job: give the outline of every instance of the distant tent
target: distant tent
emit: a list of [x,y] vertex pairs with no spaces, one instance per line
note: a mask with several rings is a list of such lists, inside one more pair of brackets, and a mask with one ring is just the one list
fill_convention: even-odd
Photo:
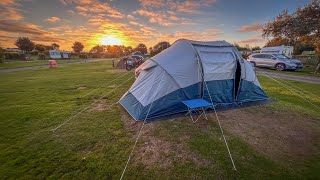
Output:
[[[177,41],[170,47],[143,63],[137,70],[141,72],[129,91],[120,99],[120,103],[137,122],[145,118],[150,119],[177,113],[187,111],[186,107],[181,101],[199,98],[202,98],[211,103],[210,96],[211,96],[213,103],[226,106],[238,103],[244,103],[268,99],[268,97],[262,89],[256,77],[254,69],[250,63],[243,59],[238,50],[232,45],[224,41],[203,42],[187,40],[182,39]],[[154,90],[156,86],[159,86],[158,91]],[[149,108],[153,101],[153,103],[149,112]]]
[[126,66],[126,62],[127,58],[125,57],[121,58],[120,61],[119,59],[117,64],[116,67],[119,68],[125,68]]

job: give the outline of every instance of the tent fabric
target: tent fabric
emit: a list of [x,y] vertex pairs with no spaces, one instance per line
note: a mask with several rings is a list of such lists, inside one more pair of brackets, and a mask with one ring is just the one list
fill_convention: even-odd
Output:
[[173,45],[145,62],[136,69],[140,71],[140,73],[136,80],[128,91],[124,95],[119,102],[129,113],[136,121],[147,119],[151,119],[181,112],[188,111],[182,101],[202,98],[215,104],[226,104],[243,103],[267,99],[269,98],[262,89],[256,77],[254,69],[251,64],[242,59],[241,55],[237,49],[232,45],[224,41],[202,42],[182,39],[175,42]]
[[116,66],[118,68],[125,68],[126,66],[125,60],[123,58],[119,60]]

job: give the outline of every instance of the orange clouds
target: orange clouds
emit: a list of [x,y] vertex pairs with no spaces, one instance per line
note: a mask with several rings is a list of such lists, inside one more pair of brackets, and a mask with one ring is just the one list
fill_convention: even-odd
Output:
[[149,19],[149,22],[158,24],[162,26],[171,26],[176,25],[182,23],[189,23],[189,20],[185,18],[181,18],[175,15],[176,14],[172,11],[168,11],[156,12],[149,10],[142,9],[134,12],[132,13],[135,14],[146,17]]
[[20,5],[14,0],[1,0],[0,3],[0,17],[1,19],[4,18],[8,20],[11,20],[16,21],[20,20],[24,18],[21,12],[18,8]]
[[16,5],[16,4],[15,0],[1,0],[0,3],[1,6],[12,6]]
[[0,31],[2,35],[1,38],[3,40],[2,45],[11,46],[10,44],[13,44],[14,40],[17,38],[17,34],[19,36],[26,36],[30,37],[34,41],[47,43],[50,42],[61,42],[62,39],[55,33],[43,30],[41,27],[35,24],[29,23],[11,22],[13,21],[0,20]]
[[62,20],[58,17],[52,16],[54,17],[51,17],[45,20],[46,21],[50,23],[55,23],[60,21]]
[[137,15],[148,17],[150,23],[156,23],[163,26],[170,26],[174,24],[174,21],[176,21],[176,19],[173,20],[169,18],[172,17],[168,15],[164,12],[157,12],[157,13],[152,11],[146,10],[141,10],[143,9],[136,11],[135,10],[134,14],[139,14]]
[[169,3],[165,0],[139,0],[140,4],[144,7],[154,7],[159,8],[163,7]]
[[262,29],[262,25],[260,24],[255,24],[251,25],[246,25],[241,27],[236,31],[243,32],[256,32],[261,30]]
[[192,25],[195,23],[190,19],[184,17],[183,14],[197,14],[201,13],[200,8],[214,4],[217,0],[202,0],[196,1],[188,0],[184,1],[164,0],[140,0],[140,5],[141,3],[142,8],[133,12],[135,14],[146,17],[148,18],[149,22],[158,24],[162,26],[172,26],[180,24],[187,25]]
[[96,13],[103,13],[109,17],[114,18],[118,18],[118,19],[126,17],[119,11],[119,10],[110,6],[107,2],[103,3],[102,3],[98,0],[60,0],[61,3],[65,5],[76,4],[75,10],[81,15],[86,16],[91,16]]
[[202,7],[208,6],[213,4],[216,3],[217,0],[200,0],[196,1],[188,0],[184,1],[164,0],[140,0],[140,3],[142,7],[146,8],[150,7],[155,8],[162,8],[164,7],[170,10],[171,10],[182,13],[193,14],[200,13],[199,9]]
[[60,2],[64,5],[69,5],[73,3],[75,4],[84,5],[88,5],[92,4],[99,3],[99,0],[60,0]]
[[[191,19],[185,18],[182,14],[188,14],[193,13],[199,9],[201,4],[212,3],[216,0],[199,0],[200,5],[193,1],[175,2],[172,0],[144,1],[140,1],[142,8],[125,13],[110,5],[110,1],[88,0],[60,0],[62,6],[68,9],[63,12],[70,16],[81,19],[78,23],[70,21],[62,14],[57,14],[50,17],[44,15],[43,20],[51,24],[46,28],[47,23],[39,22],[25,22],[23,15],[19,13],[27,11],[18,10],[23,7],[13,0],[0,0],[0,6],[5,8],[0,10],[0,15],[5,15],[6,19],[0,19],[0,38],[3,46],[12,47],[15,39],[20,36],[27,36],[37,43],[50,44],[54,42],[60,44],[61,49],[70,50],[73,42],[78,41],[82,42],[85,46],[85,50],[90,50],[91,47],[100,43],[101,37],[112,36],[116,37],[122,40],[124,44],[134,46],[139,43],[143,43],[149,46],[154,46],[157,42],[166,40],[172,42],[179,38],[184,38],[198,40],[215,40],[222,32],[217,29],[210,29],[199,31],[185,31],[161,32],[148,23],[156,24],[168,27],[172,26],[179,27],[177,26],[186,27],[183,25],[193,25],[194,23]],[[149,9],[150,7],[155,8],[164,6],[168,8],[161,11]],[[143,19],[141,18],[147,18],[148,22]],[[65,17],[63,20],[59,17]],[[189,10],[194,9],[194,11]]]
[[199,8],[200,10],[200,7],[208,6],[216,2],[216,0],[201,0],[197,1],[187,1],[172,3],[172,8],[173,6],[176,10],[176,11],[189,14],[193,14],[200,13]]
[[137,19],[133,16],[129,14],[128,16],[127,14],[127,19],[131,20],[135,20]]
[[130,21],[129,24],[137,26],[143,26],[143,25],[139,23],[134,21]]
[[258,46],[256,45],[263,46],[266,42],[267,41],[260,36],[262,35],[256,35],[251,37],[250,37],[246,39],[241,40],[236,43],[239,43],[241,45],[246,45],[248,44],[252,46]]
[[41,30],[37,25],[29,23],[20,23],[4,20],[0,20],[0,30],[3,31],[13,33],[29,34],[34,35],[41,35],[46,34],[46,31]]

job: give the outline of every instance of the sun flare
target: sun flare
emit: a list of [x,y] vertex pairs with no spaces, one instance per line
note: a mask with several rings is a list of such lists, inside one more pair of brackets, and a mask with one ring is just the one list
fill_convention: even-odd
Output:
[[118,38],[114,36],[106,36],[108,37],[103,37],[99,40],[102,45],[121,45],[123,44],[121,39]]

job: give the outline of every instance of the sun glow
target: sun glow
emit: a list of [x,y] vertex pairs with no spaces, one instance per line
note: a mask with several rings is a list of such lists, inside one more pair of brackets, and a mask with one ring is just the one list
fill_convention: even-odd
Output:
[[109,36],[105,37],[103,37],[98,41],[103,45],[121,45],[123,44],[121,39],[114,36]]

